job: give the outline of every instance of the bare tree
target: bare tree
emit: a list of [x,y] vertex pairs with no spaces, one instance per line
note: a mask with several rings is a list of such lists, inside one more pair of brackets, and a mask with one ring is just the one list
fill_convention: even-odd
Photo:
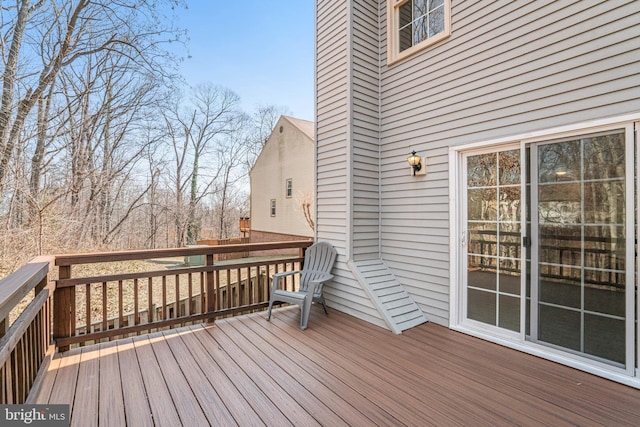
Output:
[[200,228],[196,210],[202,199],[224,170],[224,164],[217,162],[210,162],[205,173],[201,171],[202,158],[215,150],[215,145],[221,136],[231,134],[238,126],[238,115],[237,106],[240,100],[234,92],[211,84],[202,84],[192,89],[192,100],[188,106],[180,97],[174,103],[171,108],[163,113],[174,156],[175,167],[173,181],[175,192],[175,209],[176,245],[192,244],[196,241]]
[[246,160],[248,170],[250,170],[260,153],[272,131],[276,123],[282,115],[289,115],[289,110],[285,107],[281,107],[273,105],[264,105],[258,107],[251,116],[248,124],[251,128],[249,137],[247,141]]
[[[11,25],[2,26],[2,41],[11,40],[1,45],[4,62],[2,96],[0,103],[0,186],[3,184],[21,132],[27,118],[34,107],[42,99],[61,71],[99,52],[117,53],[135,62],[138,67],[160,74],[163,68],[157,66],[162,54],[158,49],[160,40],[176,38],[176,31],[172,28],[165,28],[156,12],[161,3],[175,4],[180,0],[167,0],[160,2],[149,0],[114,2],[107,0],[89,0],[39,1],[34,3],[29,0],[18,0],[15,7],[0,8],[2,22],[11,21]],[[40,65],[28,60],[34,56],[40,58]],[[18,87],[26,88],[21,92],[16,92]],[[31,37],[25,38],[27,32]]]
[[240,167],[244,165],[243,159],[249,146],[247,137],[241,132],[236,132],[235,134],[228,137],[219,145],[216,151],[217,161],[222,167],[220,178],[215,184],[213,191],[214,203],[218,225],[216,230],[218,238],[224,239],[231,237],[231,219],[238,219],[233,217],[232,212],[236,212],[236,208],[241,202],[238,196],[241,194],[235,186],[246,173],[246,169],[239,170]]

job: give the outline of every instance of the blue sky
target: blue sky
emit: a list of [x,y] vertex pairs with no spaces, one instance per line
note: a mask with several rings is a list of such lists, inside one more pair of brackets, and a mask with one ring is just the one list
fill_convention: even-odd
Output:
[[208,81],[231,89],[240,96],[243,108],[249,112],[259,105],[274,105],[287,108],[292,116],[313,121],[313,60],[314,38],[314,0],[259,1],[255,0],[236,1],[220,0],[190,0],[188,9],[178,11],[178,25],[189,30],[189,53],[192,58],[187,58],[181,66],[181,72],[190,85]]

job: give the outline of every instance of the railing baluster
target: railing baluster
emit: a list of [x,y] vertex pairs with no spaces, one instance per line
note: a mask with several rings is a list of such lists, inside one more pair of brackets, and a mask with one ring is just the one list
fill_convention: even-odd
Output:
[[12,369],[13,361],[13,356],[10,356],[7,360],[4,366],[6,374],[7,382],[6,388],[7,398],[6,400],[7,404],[14,404],[15,400],[14,399],[14,392],[13,381],[14,383],[13,375],[14,369]]
[[6,402],[7,400],[6,395],[7,397],[6,390],[6,376],[4,364],[0,367],[0,396],[1,402]]
[[222,299],[220,295],[220,271],[216,269],[215,274],[215,282],[214,280],[215,286],[215,296],[214,300],[215,304],[215,311],[217,311],[221,309],[222,301]]
[[253,304],[256,300],[254,283],[252,277],[252,267],[248,267],[246,268],[247,276],[247,285],[249,289],[249,299],[248,303],[249,305]]
[[169,317],[168,316],[167,309],[168,311],[167,302],[167,284],[166,280],[167,276],[163,274],[162,279],[162,319],[165,320]]
[[237,307],[244,305],[245,299],[245,286],[243,286],[243,283],[241,273],[241,269],[237,268],[239,269],[236,269],[236,281],[238,290],[238,294]]
[[118,327],[121,328],[123,327],[124,320],[123,303],[124,305],[123,298],[123,281],[119,279],[118,284]]
[[232,308],[232,295],[231,276],[230,271],[228,268],[226,271],[226,281],[225,286],[227,299],[226,308]]
[[16,396],[22,396],[24,392],[24,380],[25,376],[24,357],[24,337],[18,341],[15,350],[15,364],[16,382],[15,380],[16,388]]
[[193,287],[192,278],[192,274],[188,272],[188,298],[186,302],[185,303],[185,316],[192,314],[192,308],[191,303],[192,305],[193,292],[192,285]]
[[[199,312],[202,313],[209,311],[207,305],[206,306],[205,280],[205,274],[204,272],[200,272],[200,308]],[[212,308],[211,312],[212,310],[213,312],[213,306]]]
[[107,321],[108,319],[108,307],[107,302],[108,304],[107,282],[102,282],[102,331],[104,331],[108,329]]
[[134,325],[138,325],[140,323],[139,314],[139,310],[138,289],[138,280],[136,277],[134,280],[134,289],[133,287],[134,295]]
[[175,275],[175,308],[174,317],[181,317],[180,308],[180,277],[179,275]]
[[154,321],[153,304],[153,278],[149,276],[148,281],[148,323],[152,323]]
[[85,321],[86,323],[85,330],[85,334],[88,334],[92,332],[91,329],[91,285],[90,283],[85,285],[85,305],[86,317]]

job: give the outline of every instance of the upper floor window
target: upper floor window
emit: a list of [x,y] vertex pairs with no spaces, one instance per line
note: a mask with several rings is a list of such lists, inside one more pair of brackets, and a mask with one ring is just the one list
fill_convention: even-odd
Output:
[[292,179],[287,179],[286,182],[286,196],[287,198],[291,198],[292,196]]
[[387,0],[388,20],[387,24],[388,62],[390,64],[408,56],[449,36],[450,32],[450,0]]
[[276,215],[276,201],[275,199],[271,199],[270,204],[270,215],[273,217],[277,216]]

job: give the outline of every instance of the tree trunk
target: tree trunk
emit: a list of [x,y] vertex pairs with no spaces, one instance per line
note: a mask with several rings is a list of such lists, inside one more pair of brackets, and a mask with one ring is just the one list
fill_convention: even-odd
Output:
[[199,233],[199,227],[196,221],[195,215],[197,206],[197,185],[200,153],[196,149],[194,156],[193,169],[191,179],[190,194],[188,218],[187,229],[187,244],[195,244]]

